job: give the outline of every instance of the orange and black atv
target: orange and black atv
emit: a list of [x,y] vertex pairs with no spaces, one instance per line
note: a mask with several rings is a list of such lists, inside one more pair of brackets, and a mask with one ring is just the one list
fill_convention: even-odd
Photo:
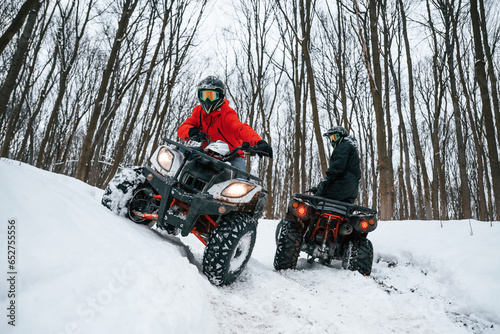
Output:
[[152,167],[147,166],[124,169],[108,184],[101,203],[115,213],[126,217],[136,223],[148,225],[170,234],[186,236],[192,232],[206,247],[203,258],[203,272],[213,285],[228,285],[235,281],[243,270],[252,253],[256,238],[257,222],[261,215],[267,198],[267,190],[260,185],[260,179],[230,165],[227,161],[244,152],[253,155],[267,156],[266,152],[259,151],[256,147],[238,147],[231,151],[226,143],[220,141],[212,142],[203,150],[198,147],[186,146],[171,140],[164,138],[165,145],[160,146],[151,157]]
[[316,258],[322,264],[331,265],[334,260],[341,260],[343,268],[359,272],[364,275],[370,275],[373,261],[373,245],[367,238],[367,234],[373,231],[377,226],[376,210],[356,205],[316,196],[301,194],[294,194],[288,205],[286,217],[280,221],[277,227],[276,234],[277,249],[274,259],[274,266],[276,270],[289,269],[295,269],[301,251],[308,253],[308,262],[312,263]]

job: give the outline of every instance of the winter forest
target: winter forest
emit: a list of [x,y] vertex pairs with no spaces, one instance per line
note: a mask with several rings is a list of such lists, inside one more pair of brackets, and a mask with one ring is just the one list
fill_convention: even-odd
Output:
[[381,219],[475,219],[487,221],[500,219],[500,112],[498,75],[500,64],[497,48],[500,44],[500,6],[496,0],[335,0],[170,0],[14,0],[0,2],[0,155],[58,173],[69,175],[103,189],[121,167],[147,164],[150,155],[164,137],[177,140],[176,129],[190,114],[197,103],[195,85],[207,75],[216,74],[226,83],[228,99],[242,121],[253,127],[274,149],[274,159],[249,158],[247,168],[262,179],[269,192],[265,217],[273,219],[282,216],[291,194],[304,191],[315,185],[324,177],[331,149],[321,135],[333,125],[342,125],[357,139],[363,172],[357,204],[378,209]]

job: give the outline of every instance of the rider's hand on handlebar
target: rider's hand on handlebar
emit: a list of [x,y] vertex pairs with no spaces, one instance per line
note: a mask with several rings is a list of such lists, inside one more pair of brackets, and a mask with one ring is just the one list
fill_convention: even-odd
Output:
[[[261,140],[257,142],[257,146],[258,150],[268,153],[269,157],[272,158],[273,158],[273,150],[271,146],[264,140]],[[260,154],[258,155],[261,157],[264,155]]]
[[207,140],[207,134],[203,132],[201,132],[197,127],[193,127],[189,129],[188,135],[191,140],[202,142]]
[[327,181],[325,180],[324,180],[320,182],[317,187],[317,191],[313,194],[316,196],[323,196],[325,189],[327,185]]
[[317,187],[313,187],[309,189],[304,192],[309,193],[315,194],[318,190],[318,189]]

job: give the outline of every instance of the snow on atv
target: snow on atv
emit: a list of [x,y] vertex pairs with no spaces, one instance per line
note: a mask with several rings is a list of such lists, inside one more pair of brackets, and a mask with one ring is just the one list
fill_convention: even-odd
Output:
[[203,151],[198,147],[185,146],[164,137],[163,142],[171,145],[162,145],[155,151],[150,160],[153,168],[147,166],[124,169],[114,177],[107,187],[101,203],[116,214],[125,216],[134,222],[152,227],[156,223],[157,228],[170,234],[186,236],[192,233],[206,246],[202,262],[203,272],[213,285],[228,285],[235,281],[242,272],[250,257],[255,243],[257,222],[261,215],[266,202],[268,192],[260,184],[260,179],[230,165],[228,161],[244,152],[245,154],[267,156],[268,154],[250,146],[237,147],[230,152],[228,145],[221,141],[211,142]]
[[373,247],[366,235],[377,227],[376,210],[356,205],[316,196],[301,194],[294,194],[288,205],[286,217],[279,222],[276,231],[276,237],[277,247],[274,259],[274,266],[276,270],[289,269],[295,269],[301,251],[308,253],[308,262],[312,263],[317,259],[322,264],[331,265],[334,260],[341,260],[343,268],[353,271],[357,271],[366,276],[371,274],[373,258]]

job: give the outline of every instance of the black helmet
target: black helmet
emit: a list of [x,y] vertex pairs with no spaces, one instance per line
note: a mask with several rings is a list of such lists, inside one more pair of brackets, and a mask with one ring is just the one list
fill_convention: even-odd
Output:
[[348,136],[348,133],[346,129],[341,126],[336,126],[332,128],[331,128],[322,135],[328,138],[329,138],[330,142],[334,148],[337,146],[344,137]]
[[209,114],[213,111],[218,108],[224,103],[225,91],[225,85],[220,79],[215,76],[208,76],[199,83],[197,87],[197,96],[204,111]]

